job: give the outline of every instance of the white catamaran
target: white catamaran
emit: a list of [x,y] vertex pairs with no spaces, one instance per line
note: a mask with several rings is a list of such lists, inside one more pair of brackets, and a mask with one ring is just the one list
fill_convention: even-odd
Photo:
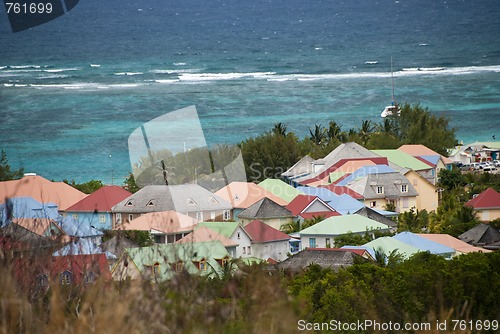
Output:
[[381,117],[384,118],[390,116],[399,116],[400,114],[400,110],[395,101],[394,88],[394,80],[392,62],[392,56],[391,58],[391,71],[392,91],[392,101],[391,105],[385,107],[381,114]]

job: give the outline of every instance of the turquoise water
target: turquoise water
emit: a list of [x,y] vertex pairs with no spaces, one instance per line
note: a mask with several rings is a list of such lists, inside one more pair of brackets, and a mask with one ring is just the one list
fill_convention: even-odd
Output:
[[498,133],[500,110],[500,3],[481,1],[378,1],[270,1],[173,1],[166,5],[160,1],[124,1],[119,4],[89,0],[82,2],[68,14],[47,24],[16,34],[10,32],[4,12],[0,14],[0,142],[12,165],[51,178],[83,181],[96,178],[110,183],[122,179],[130,169],[126,139],[133,130],[149,120],[171,111],[191,105],[197,107],[208,143],[235,143],[268,130],[277,122],[288,123],[288,129],[304,137],[310,127],[334,120],[345,129],[359,126],[364,119],[379,121],[380,112],[391,99],[390,58],[393,62],[396,99],[400,102],[420,103],[434,113],[448,116],[461,141],[489,140]]

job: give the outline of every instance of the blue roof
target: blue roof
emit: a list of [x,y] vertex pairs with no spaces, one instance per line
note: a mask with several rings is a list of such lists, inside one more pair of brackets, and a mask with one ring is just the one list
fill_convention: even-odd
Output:
[[93,227],[88,224],[81,224],[76,221],[71,217],[63,217],[61,215],[57,221],[58,225],[62,228],[67,235],[71,236],[80,237],[84,237],[99,236],[103,235],[103,232]]
[[442,255],[451,255],[455,254],[456,250],[451,248],[422,237],[417,234],[409,232],[402,232],[392,237],[393,238],[415,247],[423,251],[428,251],[433,254]]
[[342,215],[351,214],[353,214],[365,206],[363,203],[346,194],[341,194],[343,195],[338,195],[337,194],[338,198],[328,203],[329,205]]
[[114,259],[118,258],[113,254],[109,252],[104,252],[101,247],[96,245],[93,241],[83,238],[76,241],[71,242],[59,250],[53,253],[52,255],[55,256],[80,255],[85,255],[100,254],[104,253],[109,260],[111,258]]
[[331,201],[336,200],[339,196],[328,189],[319,187],[314,187],[300,186],[296,188],[296,189],[302,192],[307,195],[316,196],[320,198],[322,200],[328,203]]
[[437,165],[441,157],[440,155],[424,155],[422,156],[418,156],[421,158],[433,164],[433,165]]
[[372,174],[391,173],[395,171],[387,165],[372,165],[370,166],[365,166],[361,167],[336,184],[338,186],[343,186],[347,185],[351,181],[359,179],[367,175]]
[[12,218],[40,218],[57,219],[59,215],[57,205],[52,203],[47,203],[43,204],[37,201],[30,197],[14,197],[6,200],[6,202],[0,205],[0,222],[6,222],[9,215],[11,219]]

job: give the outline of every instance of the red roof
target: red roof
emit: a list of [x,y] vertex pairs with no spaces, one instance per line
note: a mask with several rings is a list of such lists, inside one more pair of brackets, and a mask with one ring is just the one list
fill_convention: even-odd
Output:
[[358,200],[363,199],[362,195],[349,188],[345,186],[337,186],[334,184],[330,184],[328,185],[324,185],[318,186],[325,188],[338,195],[346,194]]
[[289,240],[290,236],[270,226],[259,220],[255,220],[250,223],[244,227],[245,231],[249,234],[253,242],[261,243],[268,242],[276,241]]
[[[324,211],[328,212],[332,212],[336,211],[318,197],[313,195],[309,195],[301,194],[302,195],[297,195],[286,207],[288,210],[292,212],[294,216],[297,216],[302,214],[304,210],[306,210],[313,202],[314,201],[319,201],[323,204],[324,204],[326,208],[328,211],[324,210]],[[332,210],[328,210],[329,207]]]
[[474,198],[468,201],[465,205],[473,207],[475,209],[479,209],[500,208],[500,194],[493,189],[489,188],[478,195]]
[[66,209],[67,212],[95,212],[93,211],[102,212],[111,212],[111,208],[118,203],[122,201],[132,195],[130,192],[118,186],[105,186],[100,188],[93,193],[89,195],[85,198]]

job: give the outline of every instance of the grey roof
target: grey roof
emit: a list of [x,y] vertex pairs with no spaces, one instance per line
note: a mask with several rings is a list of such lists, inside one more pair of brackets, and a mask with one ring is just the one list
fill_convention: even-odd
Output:
[[305,249],[276,265],[277,268],[296,272],[304,269],[312,264],[316,264],[324,268],[328,268],[337,271],[343,267],[349,267],[358,261],[363,262],[367,261],[366,259],[359,255],[347,250],[325,249]]
[[368,207],[364,206],[364,207],[355,212],[354,213],[354,214],[358,214],[360,215],[376,221],[383,224],[390,226],[391,228],[395,228],[397,227],[397,223],[391,219],[383,215]]
[[303,175],[307,175],[311,173],[312,171],[312,163],[316,161],[314,159],[308,155],[307,155],[302,158],[285,172],[280,176],[289,177],[295,177]]
[[476,246],[499,245],[500,241],[500,232],[493,227],[489,225],[484,223],[480,223],[471,229],[461,234],[458,238],[463,241]]
[[[397,198],[418,196],[418,193],[408,179],[403,175],[397,172],[390,173],[386,173],[370,174],[348,183],[347,187],[362,195],[365,199],[386,198]],[[379,194],[377,192],[377,186],[383,186],[383,193]],[[407,185],[407,192],[401,192],[401,185]]]
[[232,209],[231,204],[213,193],[196,184],[184,184],[182,185],[174,185],[170,186],[160,185],[150,185],[146,186],[124,200],[115,205],[112,209],[113,212],[128,213],[140,213],[157,212],[173,210],[181,213],[207,211],[228,210]]
[[134,248],[139,247],[136,243],[127,238],[122,235],[118,234],[113,237],[107,241],[101,243],[100,247],[101,247],[103,251],[108,252],[113,254],[119,258],[122,255],[126,248]]
[[293,217],[293,213],[287,209],[268,198],[264,196],[264,198],[257,202],[241,212],[238,216],[239,218],[254,219],[263,219],[278,218]]

